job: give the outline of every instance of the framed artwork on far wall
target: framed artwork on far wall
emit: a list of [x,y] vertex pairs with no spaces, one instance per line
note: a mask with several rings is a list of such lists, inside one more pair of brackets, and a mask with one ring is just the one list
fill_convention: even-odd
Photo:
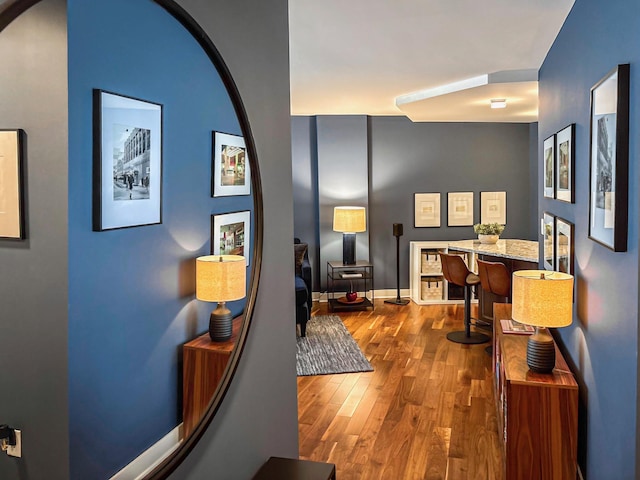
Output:
[[240,255],[246,258],[247,268],[250,264],[250,253],[249,249],[250,243],[250,211],[243,211],[212,216],[211,254],[216,255]]
[[591,89],[590,164],[589,238],[616,252],[623,252],[627,250],[628,211],[628,162],[629,138],[629,64],[622,64],[613,69]]
[[24,147],[24,130],[0,130],[0,238],[17,239],[25,239],[24,185],[23,169]]
[[473,226],[473,192],[448,192],[448,226]]
[[93,95],[94,106],[93,133],[94,158],[93,163],[93,230],[98,231],[157,224],[162,222],[162,105],[148,101],[95,89]]
[[574,275],[574,225],[566,220],[556,216],[555,243],[555,269],[560,272]]
[[441,195],[440,193],[416,193],[414,196],[414,227],[440,227],[441,223],[440,221],[441,215],[440,203]]
[[555,198],[555,194],[554,189],[555,181],[554,177],[556,156],[555,149],[555,135],[553,135],[544,140],[543,145],[543,196],[547,198]]
[[481,223],[497,223],[502,225],[506,225],[506,192],[481,192]]
[[555,216],[547,212],[544,212],[542,222],[543,250],[543,265],[546,270],[555,270],[555,257],[554,253],[555,241]]
[[214,131],[212,141],[213,148],[212,157],[212,197],[243,195],[250,195],[250,173],[249,162],[244,138],[241,136],[223,133]]
[[571,203],[575,203],[574,180],[575,156],[575,124],[571,124],[556,134],[556,144],[555,148],[557,156],[557,166],[555,174],[556,198],[559,200]]

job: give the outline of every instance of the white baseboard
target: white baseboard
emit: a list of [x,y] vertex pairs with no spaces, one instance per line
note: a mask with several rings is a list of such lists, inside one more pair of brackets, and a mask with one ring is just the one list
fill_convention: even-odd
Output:
[[182,423],[171,431],[112,477],[110,480],[138,480],[145,476],[176,449],[181,444],[182,432]]
[[[373,290],[374,298],[378,299],[397,298],[397,289],[381,289],[379,290]],[[323,292],[312,292],[312,297],[313,301],[323,302],[327,302],[327,291]],[[401,289],[400,293],[402,298],[410,299],[410,289]],[[336,297],[344,295],[347,292],[335,292]],[[359,295],[362,296],[364,292],[358,292]]]

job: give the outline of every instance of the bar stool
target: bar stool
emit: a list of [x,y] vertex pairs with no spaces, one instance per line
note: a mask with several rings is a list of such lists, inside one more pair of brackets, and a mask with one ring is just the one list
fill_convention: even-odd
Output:
[[[504,263],[483,261],[478,259],[477,262],[478,268],[478,272],[483,290],[502,298],[502,301],[497,303],[507,303],[511,294],[511,277],[507,268]],[[492,351],[492,347],[487,347],[486,351],[490,355]]]
[[488,342],[491,337],[479,332],[471,332],[471,301],[472,287],[481,283],[480,278],[469,270],[463,259],[459,256],[450,254],[440,253],[443,274],[445,279],[449,282],[459,286],[464,287],[464,319],[465,331],[449,332],[446,337],[453,342],[465,344],[478,344]]

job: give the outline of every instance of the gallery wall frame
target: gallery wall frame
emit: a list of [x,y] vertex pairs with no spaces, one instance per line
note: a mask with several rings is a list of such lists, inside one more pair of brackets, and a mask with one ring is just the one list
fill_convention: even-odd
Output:
[[472,226],[474,217],[473,206],[473,192],[448,192],[448,226]]
[[505,226],[507,217],[506,212],[506,194],[505,190],[500,192],[480,192],[481,202],[481,223],[497,223]]
[[216,255],[236,255],[245,256],[247,263],[247,267],[249,267],[251,255],[249,250],[251,235],[251,211],[240,211],[231,213],[211,215],[211,254]]
[[0,130],[0,238],[21,240],[26,238],[25,219],[25,195],[24,172],[25,142],[26,133],[21,129],[13,130]]
[[163,108],[161,104],[98,89],[93,90],[93,231],[99,231],[158,224],[162,223],[162,140]]
[[542,221],[543,251],[543,267],[547,270],[555,270],[555,253],[554,255],[555,247],[555,215],[544,211]]
[[212,134],[212,197],[243,195],[251,195],[250,186],[251,186],[249,161],[245,142],[242,136],[213,131]]
[[556,151],[555,147],[556,139],[555,140],[555,134],[545,139],[543,143],[543,196],[547,198],[555,198],[555,192],[554,188],[555,184],[555,177]]
[[574,224],[560,217],[556,217],[554,249],[555,253],[555,270],[572,275],[574,275]]
[[629,80],[630,71],[629,64],[621,64],[610,71],[591,89],[590,152],[589,238],[602,245],[616,252],[625,252],[627,247],[628,213],[628,161],[629,139]]
[[555,189],[556,199],[570,203],[575,203],[575,124],[570,124],[556,134],[556,144],[555,149],[557,158],[555,176]]
[[441,223],[441,193],[416,193],[414,196],[414,227],[440,227]]

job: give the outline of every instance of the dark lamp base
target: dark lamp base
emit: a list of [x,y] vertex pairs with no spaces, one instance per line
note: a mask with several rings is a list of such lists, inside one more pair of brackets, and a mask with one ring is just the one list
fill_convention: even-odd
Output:
[[209,331],[210,338],[214,342],[223,342],[229,340],[232,335],[233,320],[231,311],[225,307],[225,302],[220,302],[215,310],[210,314]]
[[527,345],[527,364],[530,370],[536,373],[551,373],[555,366],[555,346],[552,338],[547,328],[541,327],[537,327],[535,333],[529,337]]
[[477,332],[470,332],[468,337],[465,331],[457,331],[455,332],[451,332],[447,334],[447,339],[455,343],[468,344],[479,344],[488,342],[490,339],[490,337],[484,334]]
[[343,265],[356,265],[356,233],[343,233]]
[[409,304],[409,300],[398,298],[391,300],[386,300],[383,302],[387,304],[402,305],[400,306]]

